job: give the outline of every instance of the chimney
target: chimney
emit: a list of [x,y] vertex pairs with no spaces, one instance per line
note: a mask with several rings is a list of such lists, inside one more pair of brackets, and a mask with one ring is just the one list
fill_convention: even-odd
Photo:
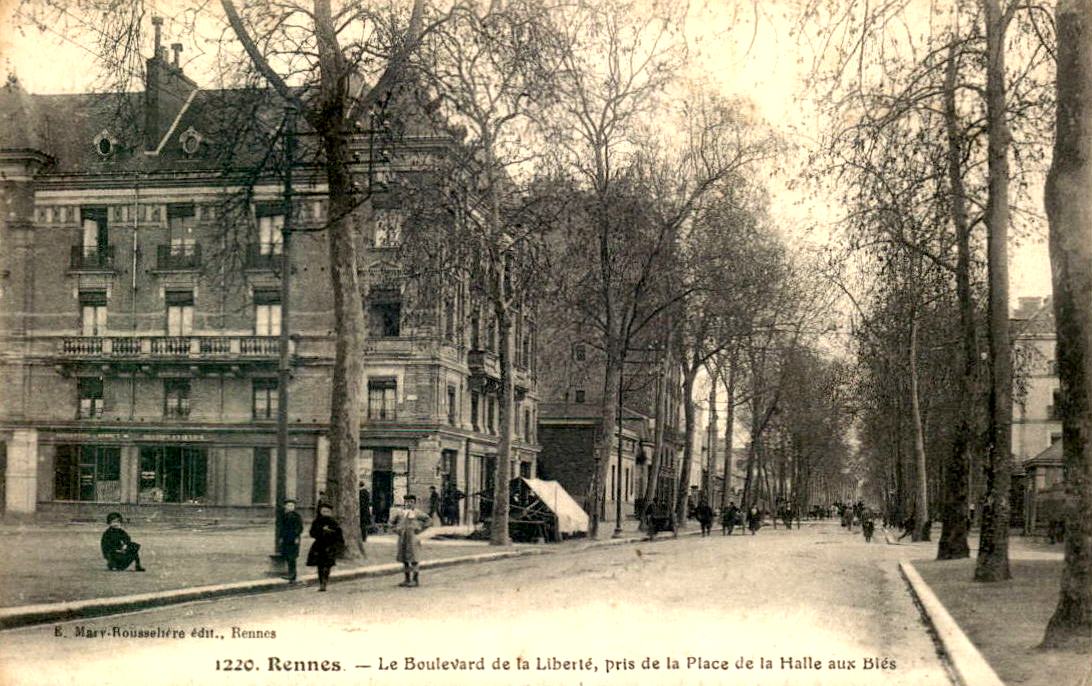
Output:
[[174,64],[168,63],[168,50],[162,43],[162,31],[163,19],[157,16],[152,18],[154,29],[154,47],[153,56],[146,60],[145,107],[145,122],[144,143],[145,151],[154,151],[159,147],[161,140],[197,86],[194,82],[185,76],[179,64],[179,55],[183,46],[179,43],[172,44],[171,48],[174,52]]

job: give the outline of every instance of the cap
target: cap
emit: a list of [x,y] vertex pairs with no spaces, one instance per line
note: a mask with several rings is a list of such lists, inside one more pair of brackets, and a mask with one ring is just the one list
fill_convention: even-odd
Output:
[[123,521],[123,518],[121,514],[117,512],[112,512],[107,515],[106,519],[107,525],[115,521]]

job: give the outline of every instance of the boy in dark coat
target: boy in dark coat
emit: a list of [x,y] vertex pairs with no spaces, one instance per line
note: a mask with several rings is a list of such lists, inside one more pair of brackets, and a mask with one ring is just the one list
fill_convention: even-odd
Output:
[[281,523],[279,544],[280,552],[287,564],[287,574],[284,578],[291,583],[297,580],[297,560],[300,549],[300,539],[304,527],[302,517],[295,510],[296,503],[295,499],[289,498],[284,501],[284,510]]
[[135,562],[134,572],[142,572],[146,571],[141,564],[139,556],[140,545],[132,540],[125,530],[121,528],[122,516],[119,512],[110,512],[107,517],[108,528],[104,532],[101,539],[101,551],[107,562],[108,569],[112,571],[121,571],[126,569]]
[[340,526],[332,516],[332,507],[326,503],[319,503],[318,508],[319,515],[315,519],[310,527],[309,534],[314,540],[309,551],[306,564],[317,568],[320,587],[319,592],[326,591],[332,567],[336,565],[336,557],[344,547],[344,537]]
[[707,502],[701,502],[696,509],[696,517],[699,522],[701,530],[701,536],[708,536],[711,532],[712,523],[714,518],[714,511]]

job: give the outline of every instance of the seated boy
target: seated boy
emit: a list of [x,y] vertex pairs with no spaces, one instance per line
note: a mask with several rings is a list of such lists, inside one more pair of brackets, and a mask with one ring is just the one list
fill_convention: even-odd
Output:
[[108,564],[108,569],[112,571],[121,571],[126,569],[135,562],[134,571],[139,572],[147,571],[141,565],[139,555],[140,545],[132,541],[128,534],[121,528],[122,518],[121,513],[111,512],[107,517],[108,527],[103,534],[101,540],[101,551]]

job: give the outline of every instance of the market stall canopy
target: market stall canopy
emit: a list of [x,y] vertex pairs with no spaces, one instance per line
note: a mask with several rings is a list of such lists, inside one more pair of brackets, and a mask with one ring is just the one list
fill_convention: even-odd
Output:
[[529,478],[519,477],[552,512],[557,516],[559,533],[566,535],[587,532],[589,527],[589,517],[580,506],[557,481],[549,481]]

